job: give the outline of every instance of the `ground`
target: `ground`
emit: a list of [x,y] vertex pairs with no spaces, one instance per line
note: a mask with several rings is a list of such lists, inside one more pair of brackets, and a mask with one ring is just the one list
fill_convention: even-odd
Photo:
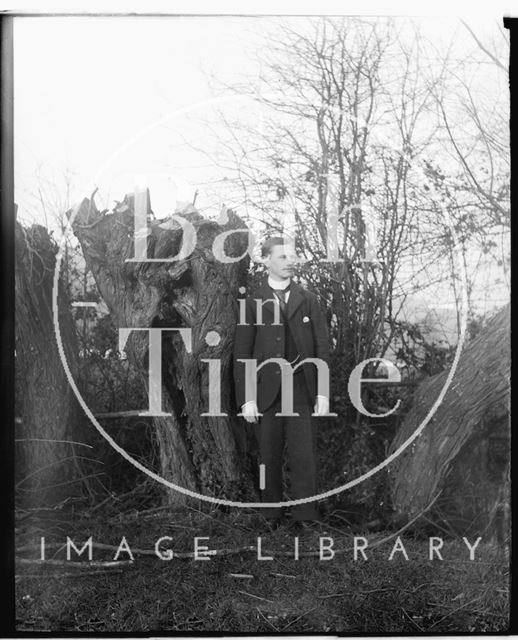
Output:
[[[261,517],[241,511],[210,511],[202,505],[178,511],[160,508],[116,512],[114,504],[105,504],[103,508],[88,511],[42,510],[26,511],[17,520],[16,614],[18,631],[43,632],[211,632],[408,633],[505,632],[508,628],[509,564],[505,551],[482,539],[471,562],[463,539],[444,536],[443,561],[428,559],[429,538],[408,529],[399,533],[410,560],[398,551],[388,560],[398,535],[397,530],[365,533],[328,525],[321,530],[297,534],[285,527],[260,535]],[[79,549],[91,535],[94,543],[92,562],[85,555],[66,560],[65,544],[68,535]],[[208,536],[211,540],[198,543],[217,551],[208,561],[193,560],[194,536]],[[173,539],[163,543],[179,555],[168,561],[158,559],[153,548],[160,536],[169,536]],[[353,560],[353,536],[365,535],[368,539],[367,560]],[[336,555],[330,560],[319,559],[319,537],[332,538]],[[113,561],[123,535],[133,553],[133,563],[125,550]],[[257,535],[262,536],[262,554],[275,557],[271,561],[257,560]],[[46,542],[46,561],[39,562],[41,536]],[[294,537],[298,535],[300,560],[294,560]]]

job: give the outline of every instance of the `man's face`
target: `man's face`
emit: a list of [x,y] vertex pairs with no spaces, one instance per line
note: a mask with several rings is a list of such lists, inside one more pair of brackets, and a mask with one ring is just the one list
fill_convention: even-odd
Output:
[[272,246],[270,254],[266,257],[265,262],[269,275],[276,279],[282,279],[291,278],[293,274],[295,264],[297,263],[298,259],[293,245],[288,244],[280,245],[281,244]]

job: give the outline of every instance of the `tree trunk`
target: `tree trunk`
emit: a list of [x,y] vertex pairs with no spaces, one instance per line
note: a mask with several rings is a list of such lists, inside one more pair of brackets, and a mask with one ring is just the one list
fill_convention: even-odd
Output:
[[[464,348],[451,385],[443,401],[422,433],[398,458],[390,469],[393,502],[397,515],[404,519],[411,517],[429,505],[435,496],[440,495],[438,502],[443,517],[457,530],[486,531],[492,527],[501,528],[502,523],[496,520],[508,512],[506,506],[509,478],[509,408],[510,328],[509,307],[506,306],[495,315],[477,337]],[[410,411],[405,417],[391,448],[395,450],[412,434],[427,414],[444,384],[448,373],[444,371],[425,380],[417,389]]]
[[[243,222],[230,210],[227,224],[223,226],[204,218],[193,209],[183,211],[182,216],[194,225],[197,233],[196,247],[190,256],[175,262],[128,262],[134,255],[134,222],[133,199],[130,195],[118,209],[106,215],[98,211],[93,200],[85,199],[78,208],[73,220],[73,230],[81,243],[86,260],[117,327],[191,328],[192,350],[188,352],[178,332],[162,332],[162,410],[171,415],[152,418],[160,453],[160,475],[181,487],[215,497],[234,499],[251,498],[250,473],[245,470],[244,453],[246,434],[237,418],[231,384],[231,359],[236,318],[238,289],[246,280],[248,259],[225,264],[216,259],[212,251],[213,239],[223,231],[246,228]],[[170,258],[178,254],[184,235],[178,224],[170,220],[148,220],[147,258]],[[148,387],[148,332],[133,331],[129,335],[126,352],[131,363],[140,372],[143,384]],[[221,360],[221,412],[229,415],[204,417],[200,414],[209,411],[209,387],[208,364],[201,361],[205,358]],[[224,245],[228,256],[238,257],[246,253],[248,238],[244,232],[230,235]],[[164,495],[167,502],[182,503],[186,498],[178,492],[167,490]],[[214,347],[206,342],[208,332],[217,332],[221,340]],[[145,411],[147,407],[131,407]]]
[[[84,453],[84,448],[71,443],[84,441],[79,408],[65,374],[56,343],[52,310],[52,295],[56,248],[44,226],[34,225],[26,230],[17,222],[15,228],[15,335],[16,389],[16,476],[19,504],[38,506],[57,502],[63,498],[79,492],[81,476],[77,456]],[[78,354],[75,330],[64,288],[60,280],[58,300],[62,342],[71,371],[77,374]]]

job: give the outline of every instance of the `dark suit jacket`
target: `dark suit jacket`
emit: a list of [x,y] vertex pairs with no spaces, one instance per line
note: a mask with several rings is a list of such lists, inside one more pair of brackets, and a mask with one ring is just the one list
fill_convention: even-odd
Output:
[[[263,305],[262,324],[257,326],[257,312],[260,302],[271,300],[274,296],[266,279],[255,293],[246,298],[246,324],[236,326],[233,363],[236,400],[239,411],[245,402],[245,365],[236,360],[241,359],[256,359],[258,364],[270,358],[285,357],[285,325],[275,325],[274,301],[267,302]],[[302,360],[309,357],[322,359],[329,364],[329,340],[326,319],[316,296],[292,281],[287,306],[287,315],[290,330]],[[272,405],[276,398],[281,385],[280,366],[275,363],[268,363],[259,370],[257,378],[257,400],[258,410],[262,413]],[[314,402],[317,392],[317,372],[314,363],[306,363],[301,366],[306,382],[311,402]],[[281,323],[285,322],[281,313]]]

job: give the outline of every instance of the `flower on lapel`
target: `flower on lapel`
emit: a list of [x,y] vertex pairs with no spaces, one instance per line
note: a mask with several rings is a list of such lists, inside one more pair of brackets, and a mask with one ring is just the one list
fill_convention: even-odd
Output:
[[305,323],[309,322],[310,320],[308,316],[304,316],[302,320]]

